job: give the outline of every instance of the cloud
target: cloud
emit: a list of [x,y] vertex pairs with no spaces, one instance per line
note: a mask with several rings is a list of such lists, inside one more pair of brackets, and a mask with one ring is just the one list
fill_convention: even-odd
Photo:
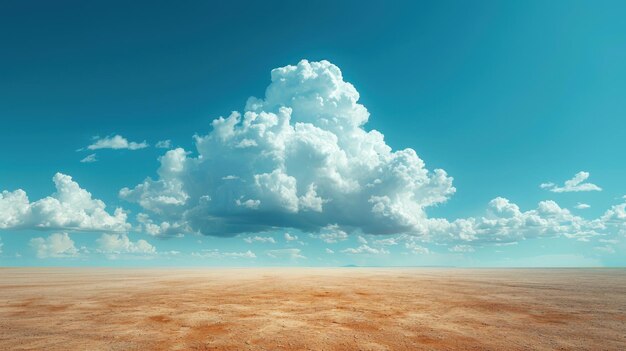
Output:
[[203,258],[233,258],[237,259],[240,258],[245,258],[252,259],[257,257],[255,253],[249,250],[245,252],[221,252],[217,249],[207,249],[200,252],[196,252],[192,253],[192,256]]
[[591,207],[591,206],[585,203],[579,203],[581,202],[577,203],[574,207],[577,209],[587,209]]
[[167,151],[160,159],[157,179],[148,178],[136,187],[121,189],[120,197],[137,203],[161,221],[185,223],[191,231],[209,235],[226,236],[288,227],[310,232],[318,232],[331,225],[368,234],[400,233],[414,230],[426,224],[426,209],[444,202],[455,192],[451,178],[442,169],[428,170],[413,149],[393,151],[379,131],[365,129],[370,114],[359,102],[359,93],[351,84],[345,81],[339,68],[326,61],[310,62],[302,60],[298,65],[279,68],[272,71],[270,83],[263,99],[249,98],[243,113],[234,112],[226,118],[220,117],[212,122],[212,131],[206,135],[195,137],[195,156],[180,148]]
[[383,248],[378,249],[374,248],[371,247],[365,244],[363,244],[356,248],[348,248],[341,251],[341,252],[349,254],[371,254],[375,255],[382,254],[389,254],[389,251],[388,251]]
[[286,241],[293,241],[298,240],[298,236],[289,234],[290,233],[284,233],[284,237]]
[[93,199],[91,193],[82,188],[69,176],[57,172],[53,179],[57,191],[52,195],[36,201],[30,202],[25,191],[19,189],[12,192],[4,191],[0,194],[0,229],[67,229],[89,231],[126,231],[130,229],[130,225],[126,221],[127,215],[121,208],[117,208],[112,215],[106,212],[106,206],[104,202],[97,199]]
[[167,139],[169,140],[164,140],[158,141],[155,145],[156,148],[162,148],[167,149],[171,148],[172,145],[171,140]]
[[364,237],[359,235],[357,238],[357,241],[362,244],[368,244],[368,242]]
[[335,253],[332,249],[328,248],[326,248],[325,251],[327,254],[333,254]]
[[126,234],[108,234],[104,233],[96,241],[98,247],[97,251],[106,255],[110,258],[117,258],[121,255],[128,254],[143,256],[155,255],[157,253],[156,248],[145,240],[140,239],[133,243]]
[[473,252],[475,251],[473,247],[469,245],[456,245],[448,249],[452,252],[463,253]]
[[606,254],[613,254],[616,252],[614,248],[608,245],[604,245],[606,246],[602,246],[594,247],[594,250]]
[[272,237],[267,237],[255,236],[253,237],[248,237],[244,238],[244,241],[248,243],[258,242],[263,243],[270,243],[275,244],[276,242],[274,238]]
[[564,186],[560,187],[553,183],[543,183],[539,186],[543,189],[548,189],[552,192],[558,193],[569,192],[599,191],[603,190],[598,186],[592,183],[584,183],[589,178],[590,174],[584,171],[580,171],[572,179],[565,181]]
[[81,163],[92,163],[97,161],[96,155],[95,153],[87,156],[80,160]]
[[474,217],[458,219],[451,222],[444,219],[429,219],[429,227],[422,237],[424,241],[457,243],[461,244],[476,243],[493,243],[498,244],[509,243],[531,238],[542,237],[554,237],[563,236],[580,240],[585,240],[598,234],[598,230],[602,229],[603,224],[596,221],[589,221],[574,215],[568,210],[560,207],[556,202],[550,200],[539,202],[537,208],[529,211],[522,211],[519,206],[502,197],[497,197],[489,202],[486,213],[483,217]]
[[274,258],[299,259],[306,259],[306,257],[301,254],[301,249],[291,248],[289,249],[285,249],[269,250],[266,253],[269,257]]
[[90,150],[107,149],[123,149],[136,150],[146,148],[150,146],[144,141],[140,143],[134,142],[130,142],[125,138],[119,135],[115,135],[111,137],[108,136],[104,138],[96,138],[94,142],[86,148]]
[[54,233],[46,238],[38,237],[30,239],[29,244],[36,252],[36,256],[39,258],[67,258],[79,256],[80,252],[76,247],[74,242],[67,233]]
[[397,245],[398,243],[399,238],[388,238],[384,239],[375,240],[374,243],[375,244],[381,246],[390,246]]
[[184,235],[184,233],[189,232],[189,228],[183,224],[176,222],[172,222],[172,223],[164,221],[158,224],[153,221],[149,216],[143,213],[139,213],[136,217],[137,221],[139,224],[137,229],[150,235],[160,237],[179,237]]
[[430,250],[427,248],[417,244],[411,241],[406,243],[405,242],[405,246],[411,253],[416,254],[429,254]]
[[320,239],[327,243],[335,243],[346,240],[348,237],[348,233],[340,229],[338,225],[332,224],[322,228],[319,234],[311,234],[312,237]]

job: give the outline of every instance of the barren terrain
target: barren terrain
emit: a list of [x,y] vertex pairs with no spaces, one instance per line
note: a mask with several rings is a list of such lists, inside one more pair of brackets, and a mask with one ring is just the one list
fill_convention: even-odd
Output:
[[6,268],[0,270],[0,350],[626,350],[626,269],[512,269],[492,270],[482,269],[340,268],[318,269],[150,269]]

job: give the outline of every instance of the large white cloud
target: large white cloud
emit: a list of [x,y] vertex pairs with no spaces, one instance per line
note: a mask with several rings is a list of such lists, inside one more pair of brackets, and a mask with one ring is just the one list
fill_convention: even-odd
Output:
[[126,221],[128,215],[120,208],[116,208],[112,216],[105,210],[106,206],[104,202],[97,199],[93,199],[91,193],[82,188],[68,175],[57,173],[53,178],[56,189],[55,194],[33,202],[28,199],[26,192],[20,189],[13,191],[3,191],[0,195],[0,229],[69,229],[91,231],[126,231],[130,229],[130,225]]
[[279,227],[292,227],[307,231],[317,231],[331,225],[377,234],[413,231],[427,224],[425,209],[446,201],[455,191],[450,177],[442,170],[429,171],[413,149],[393,151],[385,142],[380,132],[363,128],[370,116],[365,107],[358,103],[359,94],[351,84],[344,81],[340,69],[327,61],[315,62],[301,61],[298,65],[279,68],[272,71],[270,84],[263,99],[249,98],[243,115],[235,111],[229,117],[213,120],[210,134],[195,137],[197,156],[192,156],[181,148],[170,150],[162,157],[157,180],[149,179],[131,189],[125,188],[120,191],[121,198],[138,203],[161,223],[176,223],[181,228],[210,235],[226,236],[246,232],[257,232]]

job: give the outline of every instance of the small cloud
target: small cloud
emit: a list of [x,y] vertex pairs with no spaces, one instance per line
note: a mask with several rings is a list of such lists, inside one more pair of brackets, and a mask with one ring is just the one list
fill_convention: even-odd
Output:
[[376,255],[381,254],[389,254],[389,251],[388,251],[383,248],[378,249],[374,248],[371,247],[365,244],[363,244],[356,248],[348,248],[344,250],[340,251],[348,254],[372,254]]
[[452,252],[463,253],[473,252],[475,251],[473,247],[469,245],[456,245],[448,249]]
[[358,242],[362,244],[368,244],[368,241],[362,236],[358,236],[357,239]]
[[157,142],[155,145],[156,148],[169,149],[170,149],[172,145],[171,140],[167,139],[168,140],[162,140]]
[[94,153],[95,154],[91,154],[80,160],[81,163],[92,163],[97,161],[96,154]]
[[103,234],[95,241],[98,245],[98,252],[106,254],[108,258],[113,259],[119,258],[120,255],[129,255],[127,254],[142,256],[148,256],[157,254],[156,248],[145,240],[140,239],[135,242],[131,241],[127,235],[123,234]]
[[595,247],[594,249],[599,252],[609,254],[613,254],[616,252],[614,248],[608,245],[604,245],[606,246]]
[[96,138],[94,143],[93,143],[86,148],[90,150],[105,149],[123,149],[136,150],[145,148],[149,146],[145,141],[140,143],[134,142],[130,142],[125,138],[119,135],[116,135],[112,137]]
[[589,172],[581,171],[576,174],[572,179],[565,181],[564,186],[560,187],[553,183],[543,183],[539,186],[543,189],[547,189],[552,192],[558,193],[569,192],[599,191],[603,190],[598,186],[590,182],[584,183],[589,178],[590,174]]
[[261,203],[261,201],[260,200],[250,199],[243,201],[242,201],[238,199],[237,198],[236,203],[239,206],[245,207],[249,209],[258,209]]
[[305,259],[306,257],[302,255],[301,254],[301,249],[297,249],[293,248],[295,249],[284,249],[270,250],[266,252],[269,257],[276,258],[301,259]]
[[390,246],[397,245],[398,243],[398,238],[387,238],[385,239],[374,240],[374,244],[381,246],[379,245],[386,246]]
[[253,237],[248,237],[244,238],[244,241],[248,243],[258,242],[265,243],[270,243],[275,244],[276,242],[274,238],[270,237],[267,237],[255,236]]
[[228,175],[221,178],[223,180],[235,180],[239,179],[239,177],[234,175]]
[[249,250],[245,252],[221,252],[216,249],[210,249],[206,250],[202,250],[201,252],[195,252],[191,255],[195,257],[206,258],[232,258],[236,259],[241,258],[245,258],[252,259],[257,257],[255,253]]
[[615,239],[600,239],[597,241],[604,243],[611,244],[615,244],[619,243],[619,240]]
[[585,203],[579,203],[581,202],[577,203],[574,207],[577,209],[587,209],[591,207],[590,205]]
[[407,242],[406,244],[405,242],[405,247],[415,254],[429,254],[430,252],[431,251],[427,248],[419,245],[413,242]]
[[348,234],[344,231],[340,229],[338,225],[334,224],[332,225],[328,225],[321,230],[320,234],[315,235],[311,233],[311,236],[322,240],[327,243],[335,243],[346,240],[348,238]]
[[284,236],[285,240],[288,241],[294,241],[298,239],[298,236],[289,234],[290,233],[285,233]]
[[335,253],[332,249],[328,248],[326,248],[325,251],[327,254],[333,254]]

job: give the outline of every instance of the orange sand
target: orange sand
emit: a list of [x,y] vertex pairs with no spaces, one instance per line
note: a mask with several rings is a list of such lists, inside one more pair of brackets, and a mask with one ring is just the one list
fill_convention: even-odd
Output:
[[534,270],[333,268],[329,269],[230,269],[164,270],[0,268],[0,350],[626,350],[626,269],[538,269]]

